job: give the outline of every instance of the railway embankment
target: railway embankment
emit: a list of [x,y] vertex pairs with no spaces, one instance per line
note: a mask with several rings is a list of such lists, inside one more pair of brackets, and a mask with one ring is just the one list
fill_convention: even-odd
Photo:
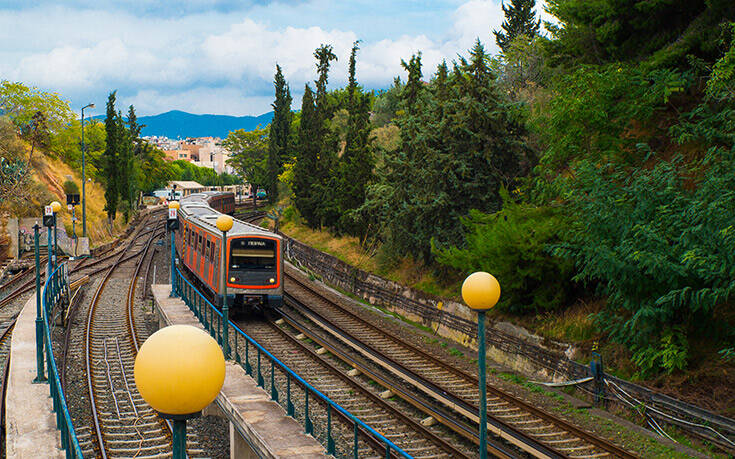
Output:
[[[357,268],[329,254],[320,251],[283,234],[286,259],[322,281],[363,302],[417,324],[431,333],[454,341],[463,346],[476,349],[477,326],[472,312],[461,303],[433,296]],[[519,326],[504,322],[489,323],[487,334],[488,354],[492,360],[533,379],[560,383],[592,377],[591,368],[574,360],[576,350],[572,345],[556,342],[536,335]],[[656,419],[676,426],[702,439],[728,447],[728,442],[735,441],[735,420],[611,375],[605,375],[610,392],[625,394],[628,403],[618,398],[611,397],[614,404],[626,409],[629,405],[646,406],[646,414]]]

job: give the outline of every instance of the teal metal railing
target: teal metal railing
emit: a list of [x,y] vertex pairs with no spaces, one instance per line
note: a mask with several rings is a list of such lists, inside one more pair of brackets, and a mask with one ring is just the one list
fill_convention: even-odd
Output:
[[[230,334],[230,349],[236,363],[243,367],[247,374],[254,378],[259,386],[265,389],[265,381],[268,377],[271,399],[283,406],[289,416],[304,424],[305,433],[310,434],[324,445],[327,453],[339,457],[359,457],[359,449],[370,444],[373,449],[377,447],[383,448],[386,459],[393,456],[412,458],[392,442],[312,386],[235,325],[231,321],[229,325],[234,332]],[[176,292],[200,321],[213,338],[222,346],[223,317],[221,312],[201,294],[201,292],[176,270]],[[294,403],[297,398],[297,392],[301,392],[303,403],[298,411]],[[335,433],[346,440],[338,445],[335,441]],[[340,418],[341,424],[333,423],[333,416]],[[276,371],[280,372],[280,376],[276,378]],[[244,346],[244,356],[240,353]],[[280,396],[285,391],[285,398]]]
[[47,279],[44,285],[42,295],[43,327],[43,345],[46,358],[49,388],[53,404],[53,410],[56,414],[56,424],[60,432],[62,449],[64,449],[67,458],[83,458],[82,451],[74,428],[69,410],[67,406],[57,367],[54,359],[51,335],[52,312],[54,307],[69,291],[67,264],[63,263],[57,267]]

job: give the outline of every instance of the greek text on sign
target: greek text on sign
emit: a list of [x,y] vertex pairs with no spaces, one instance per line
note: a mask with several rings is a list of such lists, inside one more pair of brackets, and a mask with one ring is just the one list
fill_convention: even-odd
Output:
[[44,214],[47,215],[53,215],[53,207],[51,206],[45,206],[44,209]]
[[171,209],[168,209],[168,217],[169,219],[173,219],[177,218],[177,209],[173,208],[169,208]]

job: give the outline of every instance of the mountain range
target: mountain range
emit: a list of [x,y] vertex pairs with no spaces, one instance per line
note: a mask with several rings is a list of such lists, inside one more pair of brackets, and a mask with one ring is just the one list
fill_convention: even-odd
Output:
[[207,136],[225,138],[229,132],[238,129],[252,130],[259,126],[264,127],[269,124],[273,116],[273,111],[257,116],[241,116],[215,115],[210,114],[204,115],[193,114],[176,110],[155,115],[138,117],[138,123],[144,126],[141,132],[141,136],[163,136],[173,139],[191,137],[203,137]]

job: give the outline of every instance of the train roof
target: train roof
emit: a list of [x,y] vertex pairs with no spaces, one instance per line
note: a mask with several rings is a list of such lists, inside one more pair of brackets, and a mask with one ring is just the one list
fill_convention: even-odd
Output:
[[[217,218],[222,214],[209,206],[209,200],[218,195],[231,195],[231,192],[205,191],[207,192],[195,193],[180,199],[180,210],[188,219],[204,227],[209,228],[219,233],[216,223]],[[235,219],[233,219],[233,227],[228,233],[229,237],[241,235],[254,235],[252,234],[266,235],[280,239],[280,235],[255,225]]]

